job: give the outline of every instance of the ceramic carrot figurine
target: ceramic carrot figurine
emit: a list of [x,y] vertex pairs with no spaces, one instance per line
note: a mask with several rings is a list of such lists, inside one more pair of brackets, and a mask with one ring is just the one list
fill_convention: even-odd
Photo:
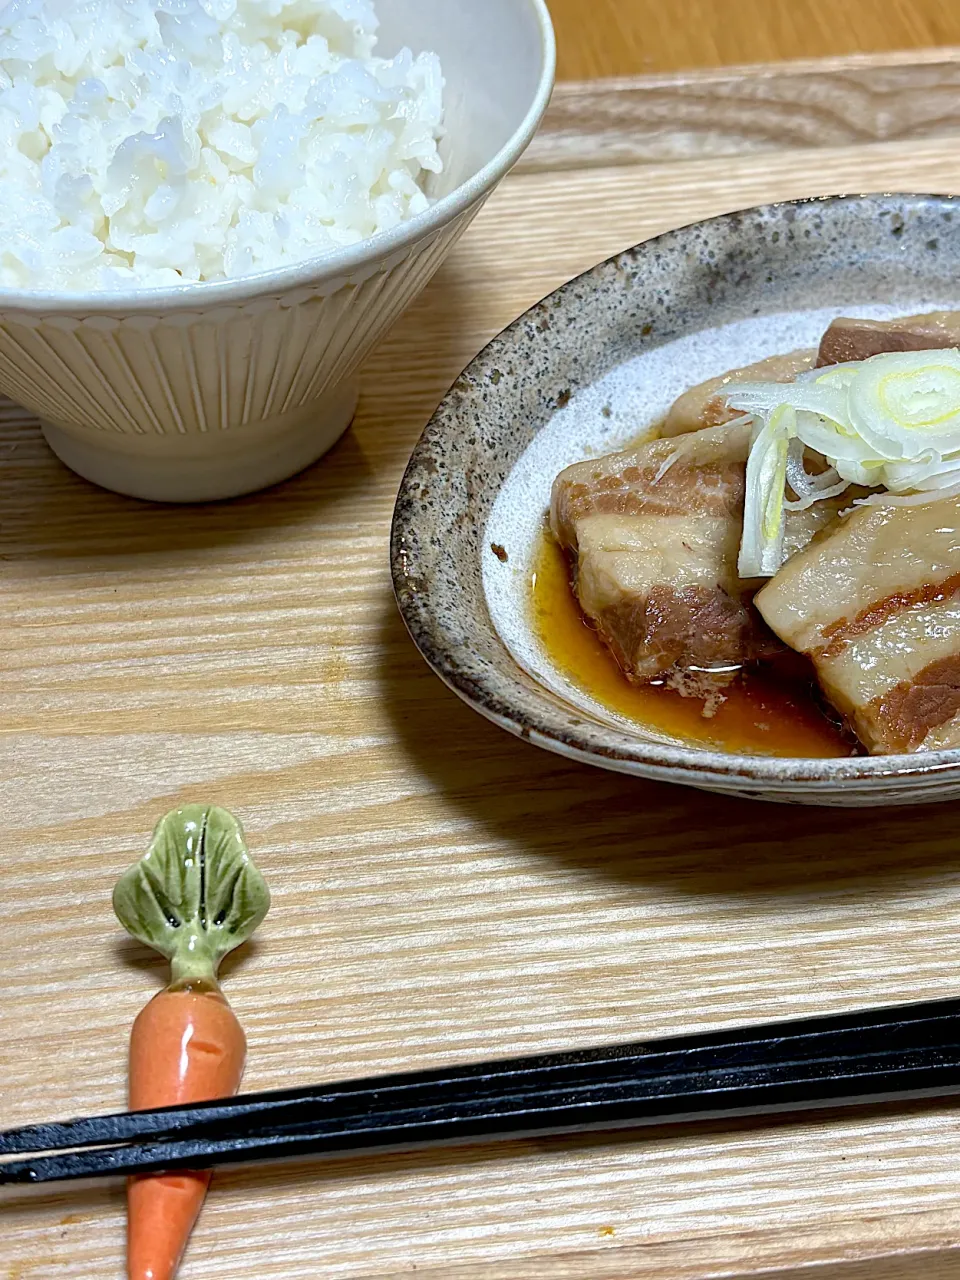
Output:
[[[170,959],[171,981],[139,1014],[131,1032],[129,1062],[129,1104],[132,1111],[233,1096],[239,1087],[246,1056],[245,1034],[221,991],[216,974],[223,957],[250,937],[269,909],[269,894],[265,881],[248,856],[240,822],[224,809],[195,805],[169,812],[157,825],[147,854],[118,881],[113,900],[117,918],[132,936]],[[173,1280],[208,1188],[210,1172],[136,1176],[128,1184],[128,1280]]]

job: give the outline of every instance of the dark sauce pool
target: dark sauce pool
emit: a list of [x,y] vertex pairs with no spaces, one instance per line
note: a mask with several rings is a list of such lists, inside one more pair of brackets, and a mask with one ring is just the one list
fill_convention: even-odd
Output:
[[544,533],[537,552],[531,581],[533,618],[541,643],[556,666],[575,684],[607,708],[642,725],[718,750],[783,757],[841,757],[861,754],[855,740],[842,726],[829,718],[818,695],[812,670],[801,658],[781,668],[774,665],[744,670],[709,717],[703,701],[661,686],[639,686],[629,683],[611,653],[584,619],[571,586],[566,558],[557,544]]

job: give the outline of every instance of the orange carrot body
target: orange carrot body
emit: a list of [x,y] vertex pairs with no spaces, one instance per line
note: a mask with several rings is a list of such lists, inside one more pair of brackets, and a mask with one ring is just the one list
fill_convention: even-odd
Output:
[[[129,1104],[132,1111],[203,1101],[237,1093],[247,1053],[244,1032],[225,998],[218,990],[189,989],[161,991],[138,1015],[131,1034],[129,1065]],[[173,1280],[211,1179],[209,1172],[189,1173],[133,1177],[128,1184],[128,1280]]]

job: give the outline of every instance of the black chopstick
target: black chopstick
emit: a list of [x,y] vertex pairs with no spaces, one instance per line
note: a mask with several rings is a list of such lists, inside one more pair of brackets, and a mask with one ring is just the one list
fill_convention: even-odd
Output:
[[732,1117],[831,1105],[853,1105],[960,1094],[960,1001],[950,1000],[647,1042],[257,1094],[196,1105],[33,1126],[0,1133],[0,1184],[30,1183],[392,1147]]

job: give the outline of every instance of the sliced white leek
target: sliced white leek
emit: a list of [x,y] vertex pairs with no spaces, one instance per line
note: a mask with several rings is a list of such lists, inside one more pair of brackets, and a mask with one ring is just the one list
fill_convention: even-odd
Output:
[[[841,493],[851,484],[886,492],[859,501],[866,504],[915,505],[960,493],[960,349],[885,353],[862,361],[806,372],[791,383],[749,383],[732,385],[725,394],[729,405],[755,417],[755,431],[747,467],[744,528],[740,554],[740,574],[745,577],[772,576],[783,562],[783,526],[786,510],[800,510]],[[802,461],[805,447],[825,457],[829,470],[820,476],[809,476]],[[797,498],[787,501],[787,482]]]
[[820,414],[837,422],[842,421],[846,402],[844,391],[810,382],[795,382],[790,384],[773,383],[769,384],[757,383],[734,384],[725,393],[728,403],[734,408],[753,413],[770,412],[786,400],[785,391],[789,392],[789,402],[794,409]]
[[785,500],[784,506],[787,511],[799,511],[806,510],[817,502],[840,495],[849,487],[849,481],[841,479],[835,468],[831,467],[815,475],[808,474],[804,464],[805,446],[798,436],[789,441],[786,480],[796,496],[796,501]]
[[931,449],[946,454],[960,450],[960,350],[891,353],[863,361],[847,390],[847,407],[850,424],[860,437],[874,449],[876,456],[893,460],[916,459]]
[[756,437],[748,458],[746,473],[746,496],[742,539],[738,562],[738,573],[744,578],[771,576],[780,568],[784,557],[785,491],[789,446],[796,429],[796,414],[791,405],[781,405],[775,408]]
[[960,496],[960,479],[950,486],[940,489],[916,492],[906,495],[898,495],[885,491],[876,492],[854,501],[854,506],[873,506],[906,507],[922,506]]

